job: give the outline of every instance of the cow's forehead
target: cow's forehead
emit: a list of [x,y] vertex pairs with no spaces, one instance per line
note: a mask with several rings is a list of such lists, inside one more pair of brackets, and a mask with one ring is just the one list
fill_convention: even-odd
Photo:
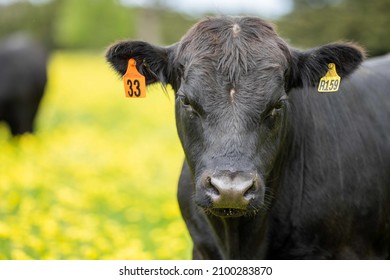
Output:
[[[272,94],[278,91],[274,89],[283,87],[283,74],[287,67],[287,58],[280,46],[283,42],[276,34],[272,27],[257,18],[245,18],[230,17],[226,18],[215,18],[203,21],[190,30],[180,43],[177,55],[178,62],[184,66],[183,76],[186,82],[185,86],[187,90],[192,88],[195,98],[202,96],[201,103],[205,103],[210,96],[211,100],[218,96],[229,101],[237,100],[244,95],[246,101],[253,101],[260,108],[257,103],[265,103],[273,98]],[[195,89],[199,87],[204,89],[201,94]]]
[[179,63],[187,67],[192,64],[197,63],[210,64],[205,67],[214,67],[214,70],[220,70],[225,72],[233,82],[236,82],[241,74],[257,67],[265,68],[270,67],[266,64],[274,65],[277,64],[284,68],[287,64],[286,52],[280,48],[284,43],[269,24],[257,18],[225,17],[223,18],[212,18],[202,21],[196,25],[184,36],[179,45],[177,55],[177,59]]
[[251,103],[250,107],[254,106],[257,109],[252,111],[262,110],[268,103],[272,103],[284,94],[284,81],[283,73],[278,65],[270,68],[260,68],[255,72],[249,71],[240,77],[239,81],[235,84],[230,81],[221,71],[210,71],[201,65],[192,65],[189,69],[186,77],[182,82],[181,89],[183,93],[200,104],[211,106],[210,111],[212,111],[215,104],[219,104],[223,106],[234,101],[237,105],[242,102],[246,104]]

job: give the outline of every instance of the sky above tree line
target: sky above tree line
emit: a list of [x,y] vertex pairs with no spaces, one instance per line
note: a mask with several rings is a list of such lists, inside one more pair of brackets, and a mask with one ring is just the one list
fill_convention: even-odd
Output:
[[138,5],[142,6],[162,4],[176,10],[190,14],[214,13],[219,14],[228,14],[247,13],[270,17],[278,17],[288,13],[292,10],[293,4],[291,0],[213,0],[183,0],[179,1],[175,0],[121,0],[122,3],[132,5]]
[[[152,7],[159,5],[165,6],[172,9],[192,15],[198,15],[206,13],[221,14],[238,14],[243,13],[257,15],[272,18],[276,18],[284,15],[288,13],[292,10],[293,6],[292,0],[179,0],[181,1],[173,0],[118,0],[118,2],[126,5],[130,5]],[[0,4],[5,5],[23,1],[24,0],[0,0]],[[49,2],[51,0],[30,0],[28,1],[34,4],[40,4]]]

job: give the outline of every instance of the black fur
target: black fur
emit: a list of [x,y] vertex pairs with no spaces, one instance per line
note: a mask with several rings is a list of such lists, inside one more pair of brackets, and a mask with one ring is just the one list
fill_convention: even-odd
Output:
[[[176,120],[178,132],[186,157],[179,183],[178,198],[181,211],[194,243],[193,257],[197,259],[320,259],[389,258],[390,230],[390,150],[389,57],[369,62],[353,74],[364,58],[364,52],[359,46],[348,43],[334,43],[306,51],[294,50],[278,36],[271,25],[255,17],[218,17],[207,18],[196,25],[175,45],[167,48],[154,47],[140,42],[123,42],[110,48],[107,58],[122,75],[128,58],[133,57],[140,62],[146,59],[154,76],[146,75],[149,83],[159,81],[172,84],[176,97]],[[337,71],[342,80],[339,93],[319,94],[315,87],[328,68],[328,63],[335,63]],[[243,195],[246,199],[238,200],[236,189],[243,186],[250,174],[252,184]],[[225,182],[229,189],[216,188],[216,182]],[[221,189],[227,194],[220,204]],[[229,202],[226,198],[230,195],[234,198]]]

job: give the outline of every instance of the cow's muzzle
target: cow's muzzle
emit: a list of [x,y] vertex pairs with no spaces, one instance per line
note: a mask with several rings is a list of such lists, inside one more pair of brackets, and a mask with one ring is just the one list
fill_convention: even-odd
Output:
[[197,191],[202,193],[198,197],[198,205],[204,208],[207,212],[220,217],[239,217],[245,215],[249,212],[256,210],[255,206],[262,202],[264,195],[264,187],[261,180],[256,172],[235,171],[235,172],[223,170],[224,171],[217,171],[211,174],[205,173],[202,177],[200,184],[200,188]]

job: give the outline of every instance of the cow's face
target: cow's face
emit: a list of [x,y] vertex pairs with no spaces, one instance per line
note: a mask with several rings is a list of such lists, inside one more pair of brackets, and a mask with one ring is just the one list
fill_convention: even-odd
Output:
[[342,44],[332,44],[304,53],[291,50],[276,34],[268,24],[256,18],[228,18],[205,19],[198,24],[177,44],[168,48],[158,48],[142,42],[122,42],[110,48],[107,55],[108,59],[120,73],[124,73],[128,59],[134,57],[139,63],[139,70],[144,73],[149,84],[159,80],[174,87],[176,99],[176,117],[178,133],[194,178],[194,201],[208,213],[224,217],[235,217],[254,214],[264,207],[267,193],[272,193],[266,183],[283,149],[289,112],[288,91],[294,86],[313,85],[326,73],[328,63],[332,62],[336,64],[340,76],[344,76],[353,70],[363,58],[361,51],[354,46]]
[[252,21],[244,19],[235,23],[223,24],[218,21],[206,21],[199,24],[182,39],[176,50],[175,62],[179,69],[176,97],[176,111],[177,129],[195,180],[195,202],[213,214],[224,216],[238,216],[250,210],[257,211],[263,206],[266,187],[265,181],[272,170],[283,139],[288,100],[285,89],[285,75],[288,70],[289,53],[287,48],[267,24],[252,26]]

